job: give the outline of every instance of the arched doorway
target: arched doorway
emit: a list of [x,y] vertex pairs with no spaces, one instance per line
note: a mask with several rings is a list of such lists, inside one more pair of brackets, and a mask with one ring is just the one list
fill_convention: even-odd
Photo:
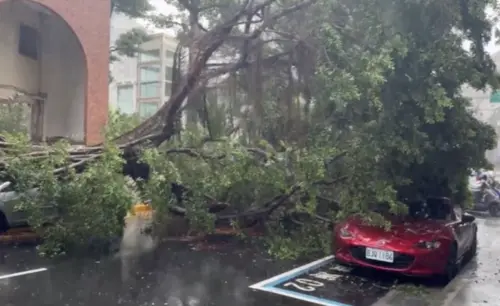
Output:
[[[11,97],[13,92],[21,92],[26,104],[32,99],[30,125],[32,138],[36,140],[63,137],[78,143],[94,143],[100,140],[101,130],[107,120],[107,92],[109,33],[109,9],[109,1],[98,1],[92,5],[92,22],[89,22],[89,1],[79,0],[66,1],[62,0],[0,0],[0,66],[2,70],[0,77],[0,100]],[[95,5],[107,7],[102,13]]]

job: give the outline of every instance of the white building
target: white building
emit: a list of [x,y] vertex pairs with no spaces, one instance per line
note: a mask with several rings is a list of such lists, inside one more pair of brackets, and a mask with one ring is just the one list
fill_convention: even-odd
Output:
[[[489,88],[484,91],[478,91],[468,86],[463,89],[463,95],[471,99],[472,109],[476,117],[480,120],[488,123],[496,129],[498,135],[500,135],[500,91],[494,92]],[[495,150],[487,152],[487,158],[496,165],[500,166],[500,137],[499,139],[499,144]],[[497,67],[497,71],[499,71],[498,67],[500,67],[500,52],[492,53],[492,58]]]
[[[126,114],[138,113],[143,117],[147,117],[155,113],[161,105],[167,101],[171,94],[172,69],[174,54],[178,43],[175,38],[165,33],[150,34],[150,39],[141,46],[142,51],[137,58],[124,58],[111,64],[110,69],[113,79],[109,86],[109,102],[111,107],[119,110]],[[111,19],[111,28],[110,43],[113,44],[120,34],[124,33],[133,28],[142,26],[138,23],[125,16],[118,14]]]

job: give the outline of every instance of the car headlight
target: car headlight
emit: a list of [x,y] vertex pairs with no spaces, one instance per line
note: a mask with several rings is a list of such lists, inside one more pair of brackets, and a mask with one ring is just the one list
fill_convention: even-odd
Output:
[[426,249],[436,249],[440,247],[441,243],[438,241],[421,241],[416,244],[416,247]]
[[348,239],[353,238],[353,235],[347,228],[343,227],[341,229],[340,227],[339,235],[341,238]]

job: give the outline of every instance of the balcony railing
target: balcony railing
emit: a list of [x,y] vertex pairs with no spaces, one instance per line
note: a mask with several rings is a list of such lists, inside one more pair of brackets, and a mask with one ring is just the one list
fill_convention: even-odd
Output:
[[12,85],[4,84],[0,84],[0,132],[26,132],[30,137],[33,142],[39,142],[43,141],[43,131],[44,105],[48,95],[44,93],[31,93]]

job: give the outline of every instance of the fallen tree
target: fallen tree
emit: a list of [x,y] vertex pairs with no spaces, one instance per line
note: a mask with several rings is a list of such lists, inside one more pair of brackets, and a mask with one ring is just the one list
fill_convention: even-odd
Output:
[[[462,85],[468,83],[477,88],[496,85],[491,60],[482,47],[490,28],[488,19],[469,4],[395,3],[308,1],[289,2],[246,0],[230,4],[182,1],[185,40],[180,44],[176,55],[172,96],[157,113],[132,130],[92,147],[73,147],[63,144],[33,146],[24,140],[3,138],[0,163],[22,191],[40,185],[41,196],[22,202],[31,213],[35,226],[43,226],[36,202],[56,201],[61,217],[49,237],[62,246],[77,241],[85,245],[87,235],[107,237],[120,233],[120,218],[133,201],[149,200],[167,225],[170,214],[186,217],[194,230],[209,232],[216,226],[246,227],[262,224],[270,229],[274,253],[281,249],[289,256],[326,248],[331,223],[353,214],[362,214],[368,221],[384,223],[383,218],[372,210],[377,202],[387,202],[395,213],[404,213],[403,199],[438,194],[452,197],[457,203],[465,203],[467,195],[465,182],[467,168],[485,166],[484,151],[494,147],[494,133],[491,128],[475,119],[460,91]],[[210,91],[214,87],[225,95],[223,101],[210,101]],[[174,25],[176,20],[156,16],[154,22]],[[466,36],[472,41],[471,53],[461,47]],[[437,19],[414,20],[414,16],[442,16]],[[188,113],[186,124],[179,124],[184,113]],[[203,17],[209,20],[209,27],[199,22]]]
[[[189,43],[189,49],[198,51],[190,53],[189,66],[186,72],[181,72],[181,63],[177,63],[178,72],[182,74],[176,82],[176,87],[172,96],[160,109],[157,113],[143,122],[134,129],[125,133],[112,141],[117,144],[117,148],[123,151],[128,167],[137,168],[137,160],[139,151],[160,146],[163,142],[167,141],[178,132],[174,124],[188,97],[203,89],[210,80],[252,65],[249,57],[254,49],[263,45],[261,36],[284,18],[313,4],[315,0],[303,1],[276,9],[274,0],[261,1],[245,0],[232,10],[236,12],[226,20],[221,21],[210,29],[201,33]],[[265,218],[290,199],[301,187],[293,185],[291,192],[285,192],[268,200],[258,209],[251,209],[247,211],[216,216],[216,220],[231,222],[238,220],[246,224],[254,224],[256,220]],[[61,165],[54,169],[54,175],[64,175],[73,169],[79,172],[83,171],[87,163],[93,162],[101,157],[107,145],[101,144],[91,147],[79,146],[67,147],[67,160]],[[45,145],[29,146],[21,146],[17,143],[12,143],[1,141],[0,146],[6,155],[11,157],[32,160],[44,159],[52,155],[60,154],[60,150]],[[207,63],[211,56],[225,43],[230,40],[238,40],[237,45],[240,53],[235,56],[236,61],[219,65],[212,69],[207,69]],[[214,156],[208,157],[190,148],[175,148],[162,151],[165,155],[178,154],[184,154],[192,157],[222,160],[224,156]],[[220,202],[205,194],[204,199],[208,202],[208,212],[219,211],[232,205]],[[249,153],[259,158],[265,157],[268,152],[255,148],[245,148]],[[173,213],[186,215],[185,207],[174,206],[169,209]],[[286,52],[282,51],[260,61],[275,61]],[[0,163],[0,167],[7,168],[9,164],[9,157],[5,157]],[[236,38],[234,29],[243,26],[244,32],[235,31],[241,35]],[[185,191],[189,189],[174,182]],[[179,47],[178,55],[184,51]],[[124,172],[128,175],[133,174]]]

